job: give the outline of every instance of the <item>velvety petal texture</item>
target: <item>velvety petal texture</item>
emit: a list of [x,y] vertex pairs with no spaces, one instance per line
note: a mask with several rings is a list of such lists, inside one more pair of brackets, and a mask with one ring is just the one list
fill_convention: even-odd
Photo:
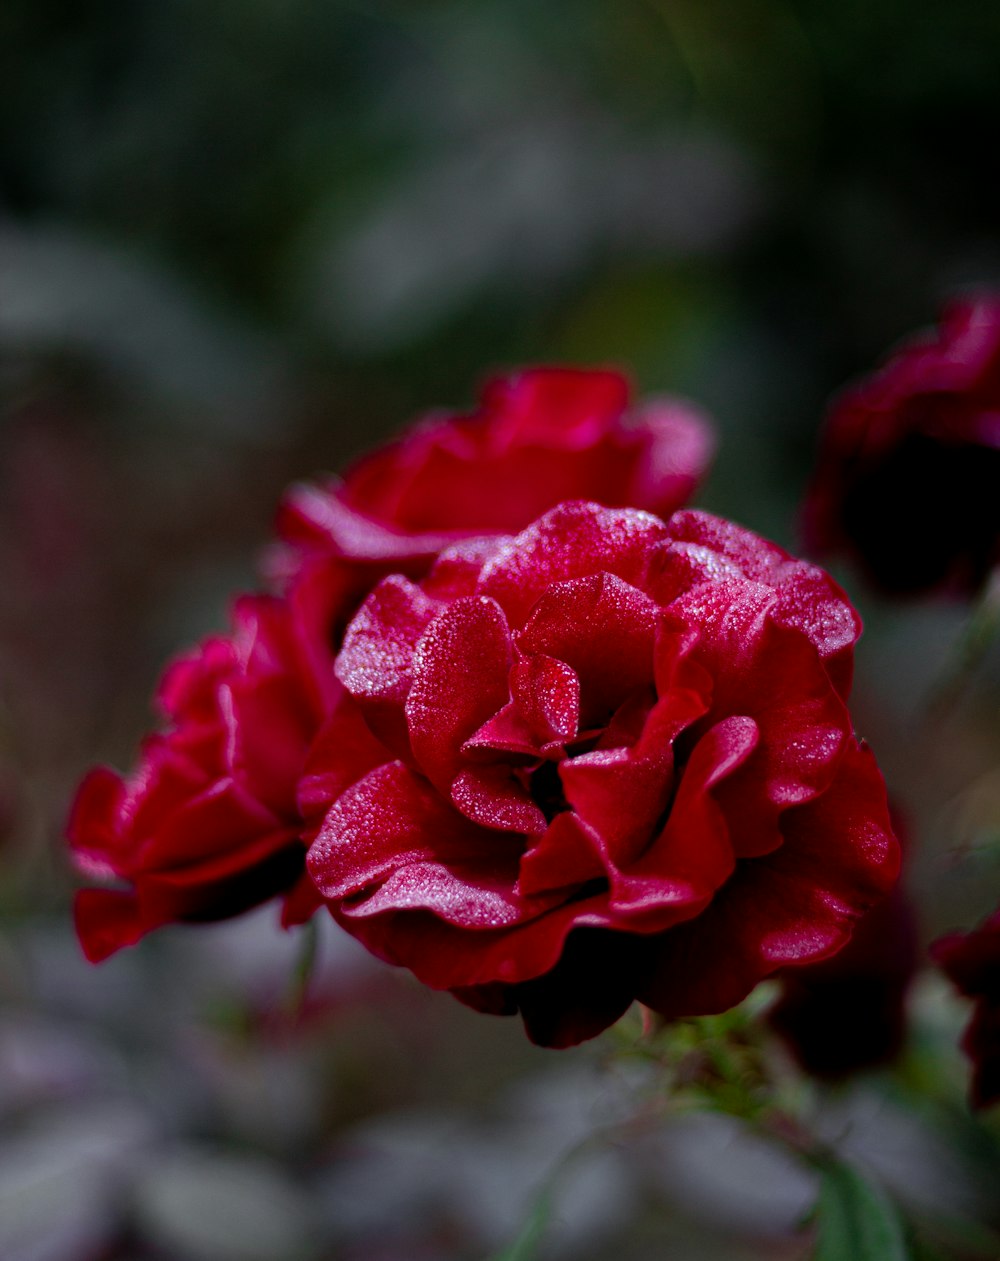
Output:
[[969,933],[953,933],[935,942],[931,949],[932,956],[960,993],[974,1001],[973,1014],[962,1041],[962,1047],[973,1064],[971,1099],[974,1106],[980,1108],[996,1104],[1000,1099],[1000,907],[984,923]]
[[946,308],[936,331],[903,344],[876,373],[836,398],[828,417],[804,517],[806,544],[819,553],[850,553],[878,587],[895,594],[910,594],[942,588],[970,595],[980,588],[1000,557],[1000,294],[992,293],[956,301]]
[[[315,751],[310,763],[311,810],[328,807],[307,858],[308,871],[337,921],[378,955],[483,1012],[521,1014],[532,1039],[564,1047],[597,1034],[637,999],[669,1018],[715,1012],[736,1004],[765,976],[830,957],[847,944],[856,921],[892,888],[900,863],[881,776],[870,752],[855,738],[846,704],[859,619],[830,577],[751,533],[707,514],[682,511],[666,522],[648,512],[570,500],[479,552],[446,548],[421,582],[389,576],[374,588],[346,632],[335,670],[369,734],[364,772],[346,786],[336,742]],[[576,416],[582,433],[597,422],[582,406]],[[530,398],[510,426],[531,424]]]

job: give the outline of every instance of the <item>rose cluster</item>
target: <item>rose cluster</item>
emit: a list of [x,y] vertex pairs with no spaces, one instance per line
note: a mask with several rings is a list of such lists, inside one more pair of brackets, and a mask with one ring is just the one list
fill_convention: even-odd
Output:
[[712,456],[711,430],[697,411],[672,399],[630,408],[625,381],[613,373],[542,368],[490,383],[473,414],[430,417],[335,480],[292,489],[281,508],[270,567],[276,593],[239,600],[229,635],[211,638],[168,670],[158,694],[167,726],[144,743],[138,767],[127,779],[101,767],[84,780],[70,818],[69,839],[78,867],[101,884],[77,894],[76,925],[87,957],[97,961],[167,922],[219,919],[280,897],[286,925],[302,922],[321,906],[373,952],[480,1011],[520,1015],[539,1044],[565,1047],[602,1031],[636,999],[668,1018],[721,1011],[740,1001],[762,978],[830,957],[848,942],[855,922],[893,887],[899,861],[881,776],[846,709],[860,620],[842,591],[823,571],[722,518],[684,508]]

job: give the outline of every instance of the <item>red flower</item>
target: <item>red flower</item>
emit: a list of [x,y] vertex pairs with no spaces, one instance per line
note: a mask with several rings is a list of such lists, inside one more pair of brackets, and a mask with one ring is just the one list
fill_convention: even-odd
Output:
[[[368,768],[381,750],[333,674],[333,660],[346,625],[376,582],[391,571],[421,577],[446,542],[500,527],[521,526],[565,493],[590,493],[615,503],[623,497],[675,507],[690,493],[707,464],[712,444],[707,426],[692,411],[675,402],[649,406],[635,416],[626,413],[627,386],[615,373],[541,369],[491,383],[477,415],[427,423],[364,460],[337,486],[294,490],[280,513],[279,528],[284,540],[284,598],[250,597],[238,604],[232,636],[212,638],[167,674],[159,696],[171,729],[146,741],[138,771],[126,782],[106,767],[93,771],[81,785],[68,828],[75,861],[84,871],[126,887],[86,889],[77,896],[78,933],[88,958],[99,960],[165,922],[222,918],[285,893],[284,922],[299,922],[313,912],[319,899],[302,870],[304,852],[335,789]],[[313,742],[320,769],[300,782]]]
[[85,889],[76,894],[76,927],[87,958],[97,962],[158,926],[171,921],[215,920],[233,915],[281,893],[288,893],[287,914],[293,918],[316,907],[310,884],[303,874],[304,850],[296,794],[299,777],[311,740],[329,703],[307,667],[288,604],[268,597],[246,597],[236,604],[232,636],[211,638],[166,671],[157,698],[171,728],[145,740],[138,769],[126,782],[105,766],[91,771],[80,786],[69,820],[69,840],[77,866],[88,875],[120,882],[126,887]]
[[832,406],[821,445],[818,466],[804,513],[807,543],[821,552],[843,551],[854,555],[877,585],[892,593],[910,593],[941,587],[975,593],[997,561],[1000,536],[1000,295],[952,303],[945,311],[937,333],[906,342],[877,373],[843,394]]
[[687,502],[709,466],[714,444],[709,423],[689,405],[670,398],[630,410],[627,381],[612,371],[539,368],[492,380],[483,391],[479,407],[470,415],[435,414],[406,430],[399,439],[363,458],[340,480],[292,489],[281,509],[277,528],[292,550],[283,554],[282,567],[297,573],[304,560],[335,555],[382,563],[392,558],[406,571],[460,537],[520,530],[553,505],[567,499],[588,498],[609,506],[635,506],[668,515]]
[[938,940],[931,948],[931,955],[961,994],[976,1000],[973,1016],[966,1030],[961,1045],[973,1064],[971,1095],[973,1106],[983,1108],[1000,1100],[1000,908],[978,928],[967,934],[955,933]]
[[859,621],[831,579],[746,530],[705,514],[680,512],[667,524],[647,513],[578,502],[560,505],[516,536],[447,549],[420,585],[394,575],[377,586],[349,626],[335,668],[353,702],[348,724],[377,738],[349,783],[334,751],[312,758],[311,807],[326,789],[331,805],[307,865],[338,921],[377,954],[482,1011],[522,1014],[530,1036],[542,1045],[567,1046],[607,1028],[635,998],[668,1017],[724,1011],[775,969],[826,957],[844,945],[855,919],[891,887],[899,865],[881,778],[871,754],[854,739],[845,703]]

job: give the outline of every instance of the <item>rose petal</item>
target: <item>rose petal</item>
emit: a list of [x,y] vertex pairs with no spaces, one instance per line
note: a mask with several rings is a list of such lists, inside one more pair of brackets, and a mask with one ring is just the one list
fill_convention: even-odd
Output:
[[121,817],[126,791],[122,778],[108,767],[96,767],[87,774],[80,785],[71,808],[67,829],[69,843],[73,851],[74,861],[80,870],[92,875],[112,875],[117,873],[123,858],[122,850]]
[[670,399],[652,401],[626,420],[625,431],[643,438],[642,458],[636,461],[632,480],[624,502],[655,511],[665,519],[689,500],[697,485],[708,472],[715,449],[715,440],[711,425],[705,415],[689,404]]
[[282,899],[281,928],[288,929],[300,926],[308,922],[316,911],[323,905],[323,899],[307,872],[303,872]]
[[383,580],[368,597],[347,629],[335,668],[337,676],[346,689],[362,707],[371,730],[386,745],[402,754],[409,748],[404,706],[412,684],[414,651],[422,635],[441,607],[403,576],[393,575]]
[[527,896],[575,888],[595,879],[606,880],[607,874],[600,838],[592,827],[576,814],[566,811],[555,816],[541,836],[521,858],[518,879],[518,890]]
[[775,595],[760,584],[728,581],[696,587],[674,602],[672,609],[701,627],[696,657],[714,680],[710,717],[738,713],[753,718],[759,729],[760,741],[751,761],[722,790],[718,797],[733,822],[733,842],[740,857],[764,853],[781,845],[780,814],[791,806],[801,804],[825,789],[834,777],[839,752],[850,731],[850,718],[810,639],[774,619]]
[[516,662],[510,673],[510,685],[513,699],[473,734],[463,747],[463,752],[475,756],[489,757],[501,752],[521,754],[531,758],[542,758],[557,753],[579,733],[580,681],[574,670],[564,662],[540,654]]
[[704,905],[731,875],[736,865],[729,825],[715,798],[721,784],[746,762],[757,745],[758,731],[751,719],[734,717],[716,724],[698,741],[685,768],[666,823],[657,837],[635,860],[611,871],[611,904],[615,911],[630,917],[630,923],[643,922],[647,928],[664,927],[689,913],[678,916],[678,909],[700,901]]
[[383,959],[406,966],[424,983],[436,989],[466,988],[495,983],[514,984],[540,976],[551,970],[559,959],[566,937],[576,927],[615,927],[606,907],[606,894],[599,893],[569,905],[560,905],[557,895],[522,900],[523,922],[497,930],[481,925],[473,932],[450,923],[428,910],[385,911],[368,915],[368,903],[330,905],[336,919],[369,949]]
[[129,858],[134,870],[163,871],[183,866],[206,857],[230,853],[241,848],[247,841],[283,828],[282,822],[233,779],[221,779],[198,795],[181,800],[173,810],[159,821],[155,831],[142,841],[141,848]]
[[512,658],[511,641],[504,614],[495,602],[484,597],[467,597],[453,602],[428,626],[413,655],[413,683],[405,707],[412,751],[423,772],[446,794],[456,774],[463,768],[462,746],[487,719],[509,702],[508,676]]
[[76,932],[87,960],[92,963],[99,963],[120,949],[134,944],[139,940],[145,930],[140,920],[137,900],[131,892],[97,889],[86,889],[78,892],[74,900],[74,920]]
[[352,560],[384,562],[432,557],[455,538],[454,532],[432,531],[424,534],[393,529],[352,506],[343,492],[344,482],[332,480],[323,486],[300,485],[292,487],[280,506],[276,526],[278,534],[290,544],[311,548],[322,547]]
[[199,861],[158,871],[143,871],[136,876],[136,890],[145,931],[162,923],[174,921],[217,921],[243,912],[291,888],[301,876],[306,851],[294,833],[286,829],[278,829],[244,845]]
[[665,740],[651,756],[642,756],[630,748],[599,750],[562,762],[560,776],[568,802],[579,817],[600,834],[614,863],[621,866],[647,845],[657,823],[666,810],[673,788],[673,762],[671,744]]
[[580,720],[584,727],[603,725],[630,692],[652,681],[653,647],[660,613],[656,604],[643,593],[610,573],[598,573],[553,585],[537,600],[529,620],[517,635],[518,648],[529,656],[541,653],[567,663],[580,679],[582,713]]
[[[592,929],[578,929],[568,936],[558,963],[546,975],[504,989],[502,1013],[511,1014],[520,1010],[529,1037],[536,1045],[554,1048],[567,1048],[596,1035],[617,1021],[631,1005],[637,980],[642,974],[644,963],[643,939],[624,933],[614,933]],[[454,992],[460,1000],[481,1010],[496,1010],[499,997],[492,986]]]
[[340,796],[331,809],[308,855],[307,867],[317,887],[326,898],[339,899],[359,895],[386,881],[395,870],[411,866],[456,863],[470,868],[479,865],[484,876],[510,871],[513,885],[520,842],[506,834],[487,830],[468,820],[424,780],[397,761],[378,768]]
[[546,828],[545,816],[532,799],[529,792],[513,775],[509,767],[499,766],[471,767],[460,772],[451,783],[450,796],[453,803],[466,817],[481,825],[495,830],[515,832],[527,835],[541,834]]
[[831,955],[848,940],[854,921],[890,889],[898,873],[899,852],[888,818],[884,786],[869,751],[852,744],[844,751],[836,784],[818,799],[787,813],[786,842],[775,854],[742,862],[702,915],[655,939],[650,980],[637,997],[666,1017],[715,1013],[737,1004],[762,979],[782,966],[805,964]]
[[781,548],[740,526],[710,514],[694,510],[682,510],[671,518],[670,529],[673,540],[679,544],[693,544],[704,549],[704,580],[718,580],[718,564],[735,565],[747,579],[771,587],[778,597],[772,617],[781,624],[802,630],[816,646],[841,696],[846,699],[850,689],[852,669],[852,650],[861,632],[861,620],[841,588],[823,569],[792,557]]
[[563,450],[577,450],[591,448],[608,429],[608,423],[622,415],[628,403],[629,387],[627,380],[618,372],[543,368],[524,371],[489,381],[482,394],[482,409],[491,426],[494,445],[501,448],[519,440],[540,446],[551,444]]
[[651,546],[668,536],[667,527],[653,515],[633,509],[605,509],[592,502],[569,502],[552,509],[507,544],[483,570],[479,589],[496,599],[504,609],[512,626],[522,625],[536,600],[553,584],[604,571],[642,589]]

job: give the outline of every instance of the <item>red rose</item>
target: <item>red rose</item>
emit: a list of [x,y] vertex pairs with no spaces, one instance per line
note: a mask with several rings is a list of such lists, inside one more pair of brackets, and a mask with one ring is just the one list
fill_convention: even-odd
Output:
[[806,542],[819,551],[852,553],[877,585],[896,594],[944,587],[974,593],[997,562],[1000,533],[1000,295],[952,303],[946,310],[937,333],[905,343],[876,374],[844,393],[832,406],[822,441],[818,465],[805,510]]
[[296,793],[307,750],[329,702],[322,683],[309,672],[288,604],[270,597],[247,597],[236,603],[232,636],[211,638],[166,671],[157,698],[171,725],[166,732],[146,738],[138,770],[126,781],[104,766],[91,771],[80,786],[69,820],[69,840],[77,866],[89,875],[125,883],[125,888],[91,888],[78,892],[75,909],[78,934],[88,959],[98,961],[165,922],[222,919],[289,890],[287,912],[294,919],[300,901],[311,911],[316,903],[303,871],[304,853]]
[[[146,741],[138,771],[126,782],[106,767],[93,771],[81,785],[68,828],[75,860],[86,872],[127,886],[81,891],[76,906],[78,931],[87,957],[97,961],[167,921],[221,918],[285,893],[284,922],[299,922],[313,912],[319,898],[301,873],[304,851],[335,788],[368,767],[381,750],[333,675],[333,659],[346,625],[375,583],[390,571],[421,577],[443,545],[499,524],[521,526],[567,491],[676,506],[688,495],[707,464],[711,445],[708,427],[692,411],[673,401],[626,414],[627,386],[615,373],[541,369],[491,383],[476,416],[427,423],[363,461],[335,488],[294,490],[281,512],[278,526],[285,540],[284,598],[250,597],[238,605],[233,635],[210,639],[167,674],[159,696],[171,729]],[[313,743],[321,769],[300,782]]]
[[973,1016],[966,1030],[961,1046],[974,1065],[970,1099],[975,1107],[981,1108],[1000,1101],[1000,908],[978,928],[967,934],[955,933],[938,940],[931,948],[931,955],[961,994],[976,1000]]
[[[313,653],[313,667],[321,672],[330,667],[348,621],[376,582],[391,571],[420,579],[442,549],[462,538],[517,531],[561,500],[588,497],[608,506],[637,506],[668,515],[686,503],[708,468],[715,444],[709,423],[688,404],[669,398],[630,410],[628,381],[618,372],[569,368],[535,368],[492,380],[484,387],[479,407],[471,415],[435,414],[410,427],[396,440],[363,457],[343,477],[319,486],[294,486],[278,510],[277,531],[283,542],[271,559],[271,571],[295,606]],[[343,716],[337,716],[323,743],[344,739]]]
[[880,774],[870,753],[855,740],[845,705],[859,620],[832,579],[750,532],[703,513],[679,512],[668,524],[647,513],[578,502],[558,506],[517,536],[447,549],[418,586],[401,576],[388,577],[370,595],[347,630],[336,669],[354,704],[349,723],[372,733],[367,772],[347,783],[334,752],[312,760],[311,788],[326,787],[332,802],[307,866],[337,920],[377,954],[482,1011],[522,1014],[531,1038],[544,1045],[571,1045],[608,1027],[636,998],[669,1018],[724,1010],[775,969],[823,958],[843,946],[857,917],[892,886],[899,863]]
[[394,558],[397,569],[408,570],[459,537],[520,530],[553,505],[566,499],[589,498],[608,506],[635,506],[668,515],[687,502],[709,466],[714,444],[709,423],[688,404],[669,398],[630,410],[627,381],[616,372],[541,367],[490,381],[483,391],[479,407],[470,415],[435,414],[406,430],[400,438],[358,461],[341,480],[293,489],[280,510],[278,529],[293,551],[284,553],[283,567],[297,573],[304,559],[337,555],[381,563]]

